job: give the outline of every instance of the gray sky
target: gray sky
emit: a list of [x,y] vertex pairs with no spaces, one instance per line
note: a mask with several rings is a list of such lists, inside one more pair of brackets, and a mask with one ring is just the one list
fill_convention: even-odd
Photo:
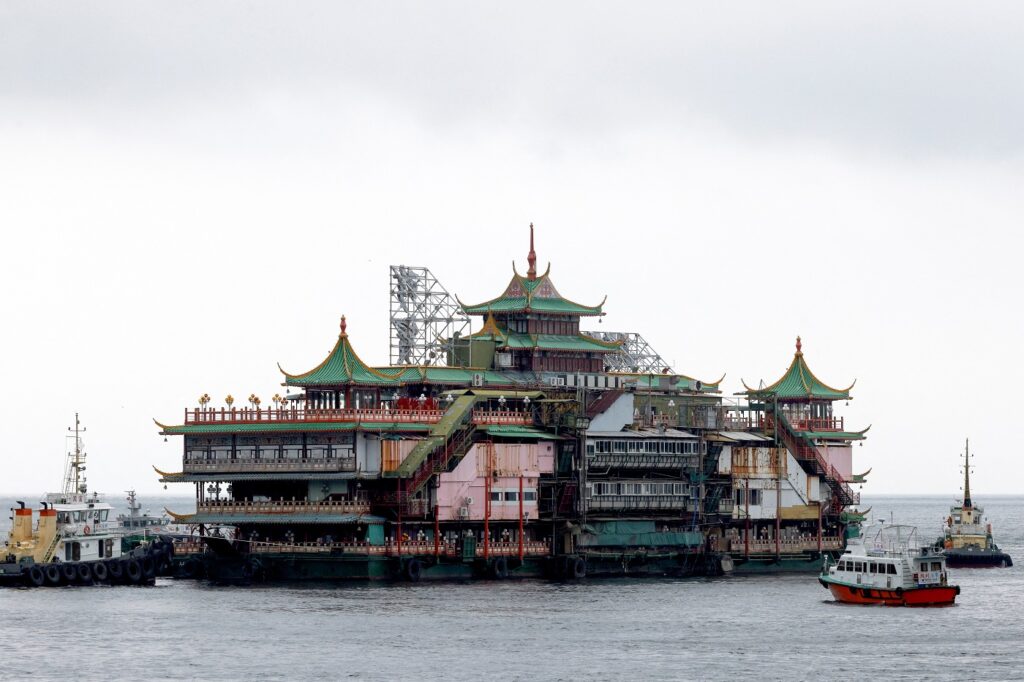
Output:
[[340,8],[337,3],[31,3],[0,4],[0,320],[0,360],[7,388],[0,395],[0,492],[52,490],[60,484],[66,429],[78,409],[89,428],[90,485],[102,491],[159,489],[150,465],[174,469],[180,461],[180,438],[164,444],[150,419],[175,423],[200,394],[269,397],[281,388],[276,363],[295,373],[316,366],[333,344],[342,312],[357,349],[368,362],[387,362],[387,265],[426,265],[467,303],[491,298],[507,284],[513,258],[524,263],[528,222],[538,225],[538,255],[565,296],[594,304],[607,294],[605,329],[641,331],[680,371],[709,380],[726,373],[726,389],[780,376],[800,333],[810,366],[828,384],[858,383],[845,413],[849,427],[874,426],[855,454],[855,470],[873,469],[865,493],[959,493],[957,454],[968,435],[978,455],[974,494],[1021,493],[1024,465],[1016,450],[1018,414],[1007,394],[1024,383],[1019,353],[1024,339],[1018,304],[1024,157],[1023,7],[1018,3],[835,4],[807,3],[494,4],[392,3]]

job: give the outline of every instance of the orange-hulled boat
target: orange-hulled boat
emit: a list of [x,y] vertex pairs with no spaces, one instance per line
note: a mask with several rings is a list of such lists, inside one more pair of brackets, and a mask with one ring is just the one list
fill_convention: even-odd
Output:
[[949,584],[944,555],[932,548],[915,546],[916,529],[909,526],[890,526],[881,527],[871,535],[869,548],[863,537],[850,539],[845,553],[833,564],[826,561],[819,579],[820,584],[831,592],[838,602],[857,604],[876,604],[892,606],[951,606],[960,592],[959,586]]

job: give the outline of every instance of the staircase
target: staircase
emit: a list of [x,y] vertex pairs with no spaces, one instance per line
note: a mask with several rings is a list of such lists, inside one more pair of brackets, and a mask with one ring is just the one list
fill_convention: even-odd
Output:
[[381,498],[380,502],[407,504],[416,493],[436,474],[451,471],[472,446],[475,441],[476,427],[472,420],[472,409],[477,397],[470,395],[457,398],[446,411],[441,420],[432,427],[428,437],[417,444],[392,475],[408,479],[401,493],[392,493]]
[[50,562],[61,538],[61,534],[58,530],[54,535],[54,536],[39,562],[44,564]]
[[801,462],[810,473],[820,475],[829,485],[833,492],[833,501],[830,510],[838,514],[844,507],[860,503],[859,494],[853,491],[842,476],[827,460],[822,454],[813,440],[794,430],[784,415],[779,415],[777,421],[777,432],[789,451],[793,453],[796,459]]

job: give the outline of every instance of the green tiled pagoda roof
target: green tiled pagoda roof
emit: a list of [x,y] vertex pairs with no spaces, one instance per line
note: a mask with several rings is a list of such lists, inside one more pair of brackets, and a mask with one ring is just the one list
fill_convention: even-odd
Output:
[[277,422],[230,424],[217,423],[178,425],[160,425],[162,435],[226,434],[243,433],[304,432],[340,432],[357,430],[366,431],[383,431],[414,432],[429,431],[431,424],[378,422]]
[[640,373],[626,372],[624,373],[616,373],[617,376],[628,377],[634,379],[637,388],[669,389],[680,389],[679,384],[684,383],[688,385],[700,382],[699,391],[705,393],[719,393],[720,382],[724,380],[725,375],[713,382],[700,380],[684,375],[672,373],[668,374],[658,373]]
[[497,437],[517,438],[535,440],[561,440],[561,437],[542,430],[520,425],[486,425],[481,427],[486,433],[492,436]]
[[334,347],[322,363],[311,370],[302,374],[292,375],[279,368],[286,377],[285,385],[307,387],[358,384],[384,386],[395,386],[401,383],[401,375],[408,369],[400,367],[383,369],[372,368],[361,360],[353,349],[346,332],[344,318],[342,318],[342,331]]
[[619,350],[621,344],[606,342],[581,334],[577,335],[530,334],[513,333],[505,336],[504,347],[519,349],[567,350],[601,352],[614,352]]
[[484,315],[490,312],[513,312],[530,311],[542,313],[560,313],[578,316],[601,316],[603,303],[593,306],[583,305],[562,297],[554,286],[549,277],[550,269],[542,275],[533,279],[519,275],[514,266],[514,276],[502,294],[494,299],[475,305],[460,304],[465,312],[472,315]]
[[769,386],[762,388],[752,388],[742,382],[746,390],[744,394],[753,397],[772,397],[786,399],[805,399],[814,398],[830,400],[847,400],[851,398],[849,392],[855,383],[844,389],[840,389],[829,386],[817,378],[809,368],[804,358],[800,338],[797,337],[797,349],[789,367],[781,378]]

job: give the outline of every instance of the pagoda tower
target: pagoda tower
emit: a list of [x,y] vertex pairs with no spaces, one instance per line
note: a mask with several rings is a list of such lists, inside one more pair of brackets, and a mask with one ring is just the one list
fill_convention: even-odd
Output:
[[538,373],[597,373],[605,371],[604,355],[619,350],[620,342],[605,342],[580,332],[580,317],[603,316],[603,302],[594,306],[580,304],[563,297],[550,279],[550,263],[543,274],[537,274],[533,224],[531,222],[527,272],[525,276],[519,274],[513,261],[513,277],[501,295],[488,301],[473,305],[460,304],[468,315],[484,317],[483,329],[469,337],[471,341],[493,342],[495,352],[493,362],[496,369],[514,370]]

